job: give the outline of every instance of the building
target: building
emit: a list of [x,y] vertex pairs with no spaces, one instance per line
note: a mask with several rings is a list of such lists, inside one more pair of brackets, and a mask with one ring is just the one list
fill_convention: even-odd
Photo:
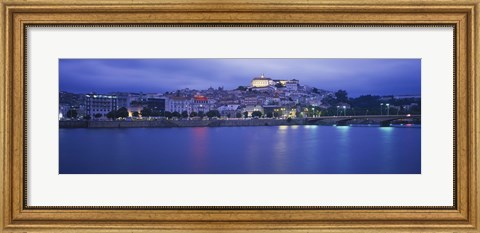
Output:
[[166,107],[166,102],[165,98],[147,98],[146,102],[145,103],[146,107],[150,109],[155,112],[164,112]]
[[59,119],[61,120],[65,118],[67,118],[67,114],[70,109],[70,105],[68,104],[64,104],[60,103],[59,106]]
[[248,106],[249,105],[253,105],[253,106],[258,104],[258,97],[256,96],[252,96],[254,97],[245,97],[243,100],[243,104]]
[[182,97],[172,96],[168,98],[167,97],[166,102],[165,111],[172,112],[176,112],[181,113],[184,111],[191,112],[190,105],[190,99],[185,97]]
[[276,86],[277,85],[285,86],[288,81],[286,80],[273,80]]
[[62,119],[67,118],[67,114],[69,110],[72,110],[76,112],[77,118],[81,118],[81,117],[85,116],[85,95],[81,94],[77,94],[61,91],[59,94],[59,118]]
[[299,80],[295,79],[293,79],[287,82],[298,84],[297,85],[301,84],[300,83]]
[[298,91],[298,87],[299,85],[298,81],[292,81],[294,80],[286,82],[285,86],[287,91]]
[[[191,103],[191,111],[194,112],[203,112],[205,113],[213,109],[213,107],[208,98],[204,96],[200,95],[195,95],[192,100]],[[190,111],[188,111],[186,112],[190,113]]]
[[129,99],[129,95],[131,94],[124,92],[114,92],[109,94],[110,95],[115,95],[117,98],[117,104],[118,108],[119,108],[123,107],[128,108],[130,103]]
[[274,86],[275,84],[275,82],[270,78],[265,77],[263,74],[259,77],[256,77],[252,79],[251,84],[252,87],[260,88],[263,87]]
[[151,98],[155,99],[160,98],[164,96],[160,93],[146,93],[142,95],[142,96],[144,100],[149,100],[147,99]]
[[284,117],[288,115],[288,112],[286,108],[282,106],[276,105],[270,105],[268,106],[263,106],[263,108],[264,112],[267,117],[276,117],[274,118]]
[[240,105],[236,104],[233,104],[229,105],[224,105],[217,108],[217,109],[221,115],[221,116],[233,118],[237,116],[236,115],[239,109]]
[[243,112],[247,112],[249,117],[251,117],[253,112],[256,111],[258,111],[262,113],[263,115],[264,111],[264,108],[262,106],[258,105],[253,106],[253,105],[251,106],[247,106],[245,107]]
[[118,108],[117,96],[113,95],[89,94],[85,95],[85,114],[93,118],[99,118],[94,116],[100,114],[101,118],[105,118],[108,113],[112,111],[116,111]]
[[397,95],[399,96],[394,96],[394,99],[409,99],[420,100],[421,98],[421,96],[419,95]]

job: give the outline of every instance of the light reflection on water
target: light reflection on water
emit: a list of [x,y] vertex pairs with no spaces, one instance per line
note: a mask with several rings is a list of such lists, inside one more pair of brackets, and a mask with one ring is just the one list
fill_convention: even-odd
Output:
[[229,127],[207,128],[141,128],[119,129],[60,129],[60,173],[65,174],[417,174],[421,173],[420,138],[421,129],[413,127],[398,128],[390,127],[374,127],[324,126],[301,126]]

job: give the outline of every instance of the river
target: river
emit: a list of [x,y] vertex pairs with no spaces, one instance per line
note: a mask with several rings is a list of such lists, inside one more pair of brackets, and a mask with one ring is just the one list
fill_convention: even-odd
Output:
[[394,127],[308,126],[301,126],[220,127],[172,128],[134,128],[94,129],[88,128],[60,129],[59,162],[59,174],[421,174],[421,127]]

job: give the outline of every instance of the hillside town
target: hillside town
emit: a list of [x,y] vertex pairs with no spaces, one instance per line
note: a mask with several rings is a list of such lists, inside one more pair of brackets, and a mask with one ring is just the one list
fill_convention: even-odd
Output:
[[137,120],[152,120],[163,118],[184,120],[193,119],[206,119],[219,118],[223,119],[238,118],[248,119],[255,118],[279,118],[279,119],[345,115],[378,115],[419,114],[421,109],[420,96],[416,95],[388,96],[382,96],[366,95],[355,98],[349,98],[346,90],[330,91],[302,84],[298,79],[283,80],[270,78],[263,75],[254,77],[248,85],[238,87],[232,90],[226,90],[222,87],[210,87],[204,90],[194,90],[188,88],[161,93],[123,92],[101,93],[72,93],[60,90],[59,120],[97,120],[101,121],[122,119]]

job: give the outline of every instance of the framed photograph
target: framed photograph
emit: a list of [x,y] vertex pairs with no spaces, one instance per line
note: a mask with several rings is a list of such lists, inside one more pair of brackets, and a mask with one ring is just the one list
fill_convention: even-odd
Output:
[[1,124],[1,229],[6,232],[71,231],[85,232],[266,231],[322,232],[333,231],[374,231],[478,232],[478,120],[479,14],[480,0],[451,1],[387,2],[349,0],[336,3],[325,1],[231,1],[140,1],[134,4],[127,1],[12,1],[1,2],[2,47]]

